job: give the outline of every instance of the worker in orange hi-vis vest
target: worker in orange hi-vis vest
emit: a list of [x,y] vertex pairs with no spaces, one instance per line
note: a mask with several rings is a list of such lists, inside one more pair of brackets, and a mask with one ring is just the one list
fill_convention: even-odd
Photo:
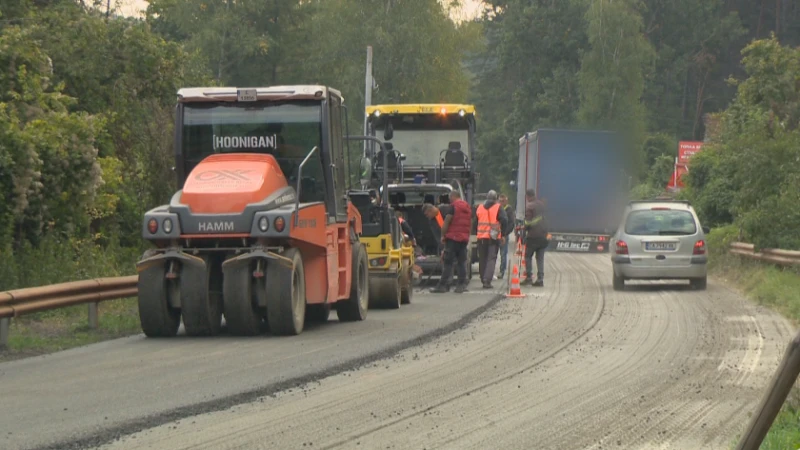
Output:
[[452,210],[452,206],[447,204],[442,204],[437,207],[431,204],[427,203],[423,205],[422,212],[431,222],[435,231],[437,242],[441,240],[441,233],[444,223],[444,217]]
[[477,236],[479,260],[479,272],[484,289],[489,289],[493,287],[491,283],[494,277],[497,259],[497,255],[501,244],[506,240],[503,234],[503,230],[507,229],[507,218],[505,212],[498,201],[498,196],[496,191],[490,190],[487,194],[486,202],[478,206],[475,219],[477,223]]

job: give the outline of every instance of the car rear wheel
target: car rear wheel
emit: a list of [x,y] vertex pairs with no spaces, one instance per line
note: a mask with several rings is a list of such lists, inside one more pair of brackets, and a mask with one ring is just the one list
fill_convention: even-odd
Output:
[[697,290],[705,290],[707,287],[707,277],[705,276],[703,277],[690,280],[690,285],[692,289]]
[[624,290],[625,285],[624,278],[615,274],[613,274],[613,289],[616,291],[620,291]]

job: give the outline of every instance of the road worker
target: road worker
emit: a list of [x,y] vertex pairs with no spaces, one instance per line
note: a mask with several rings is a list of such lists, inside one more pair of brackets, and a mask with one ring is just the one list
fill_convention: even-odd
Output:
[[[450,282],[455,268],[458,274],[458,283],[454,291],[458,293],[466,292],[468,283],[467,272],[467,250],[469,242],[472,219],[472,213],[470,205],[463,200],[457,191],[450,191],[450,206],[445,210],[444,221],[441,232],[442,236],[441,241],[444,246],[443,263],[443,272],[438,284],[431,292],[436,293],[443,293],[448,291]],[[429,214],[433,215],[432,211],[429,207]]]
[[[451,208],[451,206],[446,204],[441,205],[437,209],[437,207],[429,203],[424,205],[422,211],[426,218],[430,219],[432,223],[435,223],[440,232],[442,228],[444,223],[444,217]],[[442,211],[443,208],[445,211],[443,215]]]
[[411,241],[416,248],[416,240],[412,228],[407,221],[403,218],[402,212],[395,210],[395,214],[400,224],[402,232],[404,233],[406,239]]
[[499,196],[495,190],[489,190],[486,201],[477,207],[475,221],[476,221],[479,263],[479,272],[484,289],[491,289],[495,271],[497,256],[500,245],[506,240],[502,233],[508,226],[505,212],[497,201]]
[[509,205],[508,197],[504,194],[500,194],[498,197],[498,201],[505,213],[507,220],[507,226],[503,231],[503,235],[505,240],[500,246],[500,264],[499,273],[500,271],[499,279],[504,279],[507,267],[508,259],[508,254],[509,238],[515,227],[515,210]]
[[[533,189],[526,190],[525,207],[525,220],[523,226],[526,249],[525,254],[526,272],[526,278],[520,285],[530,285],[539,287],[543,287],[544,265],[544,261],[545,251],[549,243],[547,236],[547,228],[544,213],[545,206],[544,202],[538,199]],[[537,278],[535,283],[532,278],[532,259],[535,253],[537,269]]]

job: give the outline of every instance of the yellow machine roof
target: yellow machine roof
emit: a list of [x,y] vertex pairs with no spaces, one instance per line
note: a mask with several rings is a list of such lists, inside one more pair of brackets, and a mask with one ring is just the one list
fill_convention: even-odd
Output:
[[396,104],[372,105],[365,107],[367,115],[373,114],[376,111],[380,111],[380,114],[440,114],[443,108],[447,114],[456,113],[463,109],[465,113],[475,115],[475,106],[467,104]]

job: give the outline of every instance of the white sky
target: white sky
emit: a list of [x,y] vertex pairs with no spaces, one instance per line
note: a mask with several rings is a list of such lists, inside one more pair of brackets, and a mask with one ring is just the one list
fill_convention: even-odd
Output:
[[[147,2],[143,0],[115,0],[120,8],[120,12],[124,15],[128,16],[139,15],[139,11],[145,10],[147,6]],[[470,18],[474,17],[481,11],[481,0],[463,0],[464,7],[463,8],[462,17],[458,17],[457,19]]]

